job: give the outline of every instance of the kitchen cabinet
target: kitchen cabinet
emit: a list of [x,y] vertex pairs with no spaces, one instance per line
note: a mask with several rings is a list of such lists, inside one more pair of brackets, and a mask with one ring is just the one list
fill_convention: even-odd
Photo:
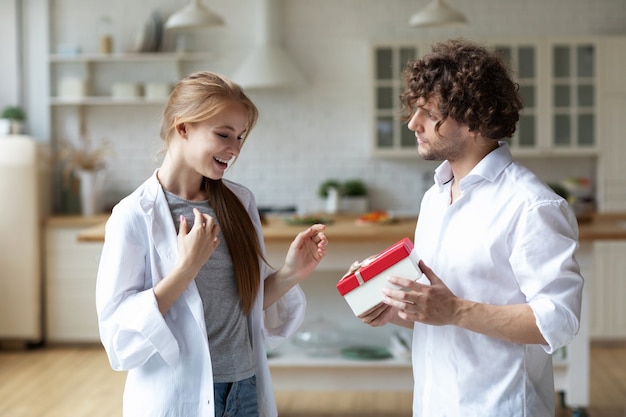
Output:
[[403,86],[401,74],[407,62],[414,59],[426,51],[427,44],[381,44],[372,46],[373,98],[373,132],[372,153],[376,156],[417,157],[416,152],[410,152],[416,148],[416,142],[413,132],[409,131],[405,122],[400,121],[397,116],[401,110],[401,104],[398,99],[401,93]]
[[44,248],[45,266],[45,340],[50,343],[65,343],[69,342],[94,343],[99,342],[99,335],[95,301],[96,278],[99,259],[102,248],[102,242],[80,242],[76,239],[79,232],[92,225],[105,220],[101,217],[88,218],[72,217],[55,217],[48,220],[45,229],[45,244]]
[[590,317],[592,313],[591,306],[595,306],[595,302],[591,297],[592,289],[594,285],[593,258],[592,242],[586,241],[581,244],[576,256],[580,266],[580,271],[585,280],[583,292],[582,306],[579,331],[571,343],[553,354],[553,360],[555,391],[563,393],[565,401],[568,407],[577,408],[586,408],[589,404],[589,366],[590,332]]
[[520,93],[524,107],[521,113],[517,131],[511,140],[512,151],[519,156],[532,156],[550,154],[561,156],[574,155],[594,155],[597,151],[596,107],[597,99],[597,79],[596,75],[598,42],[593,40],[550,39],[541,41],[496,44],[495,48],[509,63],[519,85]]
[[588,248],[584,251],[591,254],[585,264],[581,263],[581,270],[586,271],[586,285],[588,289],[586,294],[593,308],[589,309],[589,331],[591,339],[599,341],[626,341],[626,308],[623,301],[626,297],[626,259],[624,255],[626,251],[626,213],[622,212],[613,213],[599,213],[595,215],[590,223],[582,223],[579,228],[580,232],[581,248]]
[[[517,156],[595,156],[603,149],[600,144],[602,130],[598,121],[606,118],[602,111],[613,116],[607,103],[608,98],[600,92],[600,74],[610,80],[616,80],[621,86],[617,87],[618,91],[623,91],[623,77],[618,77],[624,64],[623,51],[620,65],[614,65],[615,58],[612,52],[617,48],[623,48],[623,38],[554,38],[507,40],[490,40],[484,43],[496,51],[510,64],[524,104],[517,131],[510,141],[513,153]],[[398,98],[403,88],[401,74],[406,62],[430,51],[430,41],[415,43],[376,44],[372,47],[373,101],[373,129],[372,152],[374,156],[391,157],[418,157],[416,152],[411,152],[416,146],[414,135],[397,116],[401,110]],[[616,136],[606,142],[615,142]]]
[[540,46],[538,42],[528,42],[522,41],[517,43],[509,42],[495,45],[494,49],[509,63],[511,69],[516,76],[516,80],[519,85],[519,91],[524,107],[521,113],[517,129],[514,135],[510,140],[511,148],[517,152],[523,149],[531,149],[547,146],[541,142],[546,141],[548,137],[539,135],[540,127],[539,123],[541,111],[541,103],[547,100],[539,95],[543,91],[539,87],[539,70],[538,65],[540,61]]
[[600,211],[611,212],[626,212],[626,169],[624,169],[624,157],[626,153],[626,142],[623,138],[626,127],[626,78],[623,70],[626,66],[626,38],[620,37],[612,37],[604,40],[604,46],[599,52],[599,59],[602,64],[599,69],[599,89],[602,100],[599,104],[599,142],[600,154],[598,164],[598,202]]
[[[626,297],[626,260],[624,256],[626,252],[626,240],[618,241],[601,240],[595,242],[593,246],[593,256],[594,260],[593,269],[593,283],[591,292],[592,304],[599,307],[592,310],[591,315],[591,326],[590,333],[592,338],[605,341],[620,340],[626,340],[626,307],[624,301]],[[624,228],[626,229],[626,222]]]

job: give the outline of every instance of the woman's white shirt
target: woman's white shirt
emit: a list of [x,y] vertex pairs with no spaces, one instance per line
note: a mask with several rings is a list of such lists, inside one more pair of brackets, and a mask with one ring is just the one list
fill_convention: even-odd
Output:
[[[210,348],[208,342],[201,298],[193,281],[165,316],[161,316],[152,287],[170,272],[178,256],[176,231],[165,196],[154,171],[153,175],[115,207],[106,225],[105,238],[97,279],[96,302],[101,339],[113,369],[128,372],[123,401],[124,416],[151,416],[173,417],[202,416],[213,417],[214,411]],[[274,347],[294,332],[303,320],[306,303],[302,290],[297,285],[264,312],[263,307],[263,285],[261,285],[259,295],[248,319],[256,362],[257,389],[260,415],[264,417],[277,415],[270,375],[264,345]],[[264,252],[262,229],[254,197],[249,189],[225,179],[225,184],[239,197],[251,216]],[[270,273],[265,264],[261,262],[262,280]]]

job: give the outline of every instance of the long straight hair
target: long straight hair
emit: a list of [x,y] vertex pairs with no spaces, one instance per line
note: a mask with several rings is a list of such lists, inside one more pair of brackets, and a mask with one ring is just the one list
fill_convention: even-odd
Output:
[[[242,310],[247,315],[251,311],[260,287],[260,260],[265,261],[256,230],[248,212],[238,197],[221,180],[214,180],[204,177],[202,186],[214,211],[229,250],[232,261]],[[168,103],[164,111],[160,135],[168,144],[177,126],[182,123],[194,123],[206,120],[221,112],[229,101],[236,101],[244,105],[248,114],[248,123],[242,144],[246,141],[258,118],[258,109],[238,85],[221,75],[210,72],[197,72],[189,75],[180,81],[171,93]]]

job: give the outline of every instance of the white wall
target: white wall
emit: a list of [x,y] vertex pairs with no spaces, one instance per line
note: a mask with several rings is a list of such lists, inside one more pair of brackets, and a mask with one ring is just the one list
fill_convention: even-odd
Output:
[[[409,16],[426,4],[427,0],[281,0],[286,49],[308,78],[308,85],[289,91],[249,91],[250,95],[260,108],[260,121],[229,177],[252,187],[261,205],[299,204],[301,210],[313,210],[323,207],[316,195],[317,184],[329,177],[347,178],[362,177],[372,189],[372,208],[393,208],[416,209],[434,164],[415,159],[397,160],[372,159],[369,155],[371,100],[369,46],[370,42],[444,38],[455,36],[484,39],[537,36],[576,36],[626,33],[626,8],[623,0],[560,0],[538,1],[501,0],[450,0],[450,4],[464,12],[470,21],[467,27],[448,29],[412,29],[407,24]],[[50,50],[60,43],[78,43],[85,52],[95,52],[97,43],[97,24],[101,16],[111,16],[116,30],[115,49],[119,51],[131,47],[139,26],[154,8],[168,14],[185,4],[186,0],[107,0],[50,0]],[[153,109],[132,109],[129,113],[101,107],[95,111],[103,122],[88,126],[92,139],[107,137],[115,143],[115,156],[110,165],[107,184],[109,198],[113,200],[130,191],[153,171],[155,150],[160,146],[158,135],[158,112]],[[203,0],[206,5],[224,16],[227,27],[202,31],[202,39],[195,39],[198,48],[214,50],[218,57],[209,69],[232,75],[254,41],[256,22],[251,12],[254,0]],[[551,170],[545,161],[528,161],[534,169],[550,180],[572,175],[593,175],[595,165],[591,159],[559,164],[559,171]],[[37,69],[41,77],[45,77],[46,66]]]
[[16,5],[14,1],[4,0],[0,0],[0,28],[2,28],[2,37],[0,41],[0,81],[0,111],[6,106],[12,106],[21,104],[17,85],[18,75],[17,36]]

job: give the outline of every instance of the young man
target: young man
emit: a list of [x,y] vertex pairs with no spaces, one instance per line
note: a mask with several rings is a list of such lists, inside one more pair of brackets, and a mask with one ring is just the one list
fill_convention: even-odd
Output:
[[401,97],[403,105],[408,114],[408,128],[415,133],[419,154],[423,159],[444,161],[435,171],[435,184],[424,196],[415,233],[415,250],[422,260],[420,264],[426,278],[416,282],[398,277],[390,277],[388,281],[403,286],[405,291],[384,289],[384,302],[361,318],[373,327],[393,323],[414,329],[412,356],[415,383],[413,413],[415,417],[466,417],[554,417],[554,389],[551,353],[570,342],[578,331],[583,283],[574,255],[578,245],[577,222],[568,204],[527,169],[513,161],[508,145],[500,140],[513,136],[522,106],[517,87],[500,58],[479,45],[466,41],[454,40],[435,45],[430,54],[409,64],[404,74],[406,88]]

